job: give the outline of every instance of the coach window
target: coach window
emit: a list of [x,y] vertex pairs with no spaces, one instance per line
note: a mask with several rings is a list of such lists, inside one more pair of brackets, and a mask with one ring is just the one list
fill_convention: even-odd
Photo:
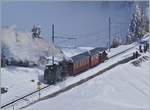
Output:
[[76,70],[78,67],[78,63],[76,63]]
[[77,66],[77,63],[75,63],[74,67],[76,70]]
[[80,66],[80,62],[78,62],[78,69]]
[[85,58],[83,61],[83,65],[85,65]]
[[99,58],[99,54],[97,54],[97,58]]
[[74,63],[74,67],[76,70],[76,63]]
[[78,69],[78,63],[76,63],[76,69]]

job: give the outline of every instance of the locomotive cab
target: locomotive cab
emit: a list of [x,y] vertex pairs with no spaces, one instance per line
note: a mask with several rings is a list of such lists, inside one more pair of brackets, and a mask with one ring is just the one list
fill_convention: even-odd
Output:
[[58,81],[62,80],[62,66],[59,64],[54,64],[52,65],[47,65],[44,71],[44,80],[46,80],[48,84],[54,84]]

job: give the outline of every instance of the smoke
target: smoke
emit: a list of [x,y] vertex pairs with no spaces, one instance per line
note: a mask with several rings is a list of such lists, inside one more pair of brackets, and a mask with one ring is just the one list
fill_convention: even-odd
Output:
[[[15,25],[8,28],[3,28],[0,30],[1,38],[1,43],[3,44],[2,46],[5,53],[4,53],[6,58],[9,60],[13,59],[12,58],[17,61],[29,61],[33,62],[37,64],[39,60],[42,56],[45,57],[51,56],[52,54],[56,55],[61,54],[61,53],[60,49],[56,47],[56,46],[51,43],[49,43],[45,41],[42,39],[37,38],[33,39],[32,36],[32,34],[30,33],[18,31],[17,32],[16,27]],[[55,50],[54,52],[52,51]]]

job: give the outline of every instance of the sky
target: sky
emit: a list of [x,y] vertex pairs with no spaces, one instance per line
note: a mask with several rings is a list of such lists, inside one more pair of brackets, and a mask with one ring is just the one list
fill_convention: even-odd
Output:
[[64,40],[57,38],[55,41],[59,44],[67,45],[72,45],[72,43],[72,41],[74,46],[98,46],[99,44],[103,45],[107,45],[108,35],[108,19],[110,15],[111,21],[111,35],[112,37],[116,35],[117,34],[124,37],[127,32],[128,26],[132,15],[134,11],[135,3],[129,2],[107,2],[97,1],[83,2],[79,1],[73,2],[69,1],[65,2],[39,1],[12,1],[14,2],[3,1],[1,5],[2,7],[2,25],[3,27],[8,26],[16,26],[17,30],[25,31],[27,32],[31,32],[32,27],[34,24],[40,26],[42,30],[42,35],[44,39],[49,40],[51,36],[51,27],[53,23],[55,26],[55,36],[59,36],[67,38],[70,37],[76,38],[76,40],[70,41],[72,40],[62,39]]

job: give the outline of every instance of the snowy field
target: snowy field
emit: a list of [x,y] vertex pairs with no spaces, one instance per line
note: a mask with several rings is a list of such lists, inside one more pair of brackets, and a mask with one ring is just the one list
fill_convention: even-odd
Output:
[[[2,86],[7,87],[8,89],[8,93],[4,94],[2,94],[2,104],[5,104],[14,99],[18,98],[34,91],[37,90],[37,83],[38,81],[42,81],[44,72],[41,70],[37,68],[32,68],[14,67],[7,67],[1,69],[2,73]],[[50,87],[50,90],[46,90],[46,92],[42,93],[42,95],[47,94],[54,91],[61,89],[66,86],[85,78],[96,73],[97,72],[118,61],[127,56],[132,54],[133,51],[135,51],[136,47],[131,50],[130,50],[123,54],[107,61],[105,63],[101,64],[100,65],[85,72],[76,77],[71,77],[66,80],[66,81],[55,86]],[[110,56],[114,54],[114,52],[118,53],[130,47],[134,46],[134,44],[130,44],[132,45],[127,45],[121,46],[115,49],[113,49],[114,51],[112,51],[109,54]],[[46,84],[42,84],[42,87],[46,86],[44,85]],[[34,80],[34,82],[30,81],[33,80]],[[72,51],[69,52],[72,53]]]
[[[40,80],[42,75],[43,75],[43,71],[39,69],[35,68],[30,68],[16,67],[10,66],[12,67],[2,68],[1,69],[1,75],[2,79],[1,83],[2,87],[6,87],[8,88],[8,92],[4,94],[1,95],[2,105],[7,103],[14,99],[18,98],[34,91],[37,90],[37,82]],[[31,81],[34,80],[34,82]],[[41,85],[44,86],[44,84]]]
[[89,110],[96,110],[100,109],[105,110],[148,110],[150,109],[149,105],[150,99],[150,82],[149,65],[148,67],[149,63],[148,61],[142,62],[140,67],[136,67],[130,63],[133,61],[121,65],[114,68],[95,78],[79,86],[74,88],[69,91],[62,94],[54,98],[42,101],[35,104],[25,109],[26,110],[42,110],[40,109],[49,110],[84,110],[82,109]]
[[[36,110],[41,109],[41,107],[47,106],[47,103],[51,103],[53,105],[51,109],[56,110],[62,108],[65,110],[70,110],[68,109],[74,108],[74,110],[82,109],[84,106],[82,105],[88,105],[87,110],[92,110],[101,107],[105,110],[110,110],[111,108],[116,110],[116,108],[126,110],[131,109],[139,110],[144,109],[142,110],[147,110],[148,106],[148,96],[150,96],[147,91],[149,91],[149,77],[148,62],[141,63],[141,67],[135,67],[129,63],[121,65],[101,75],[97,78],[93,79],[87,83],[86,83],[59,96],[53,100],[51,99],[38,103],[40,107],[36,108],[36,104],[26,109],[32,110]],[[8,92],[2,95],[2,105],[3,105],[13,100],[23,96],[37,90],[37,82],[43,81],[43,77],[44,71],[37,68],[28,68],[11,66],[9,67],[1,68],[2,78],[2,87],[8,87]],[[42,97],[59,90],[64,88],[72,84],[90,76],[107,67],[131,55],[136,51],[138,47],[138,43],[134,43],[129,45],[122,45],[116,48],[111,49],[108,53],[109,58],[110,57],[127,49],[133,47],[135,47],[117,56],[112,58],[97,66],[84,72],[76,77],[69,77],[65,81],[49,87],[41,92]],[[72,56],[84,51],[92,49],[91,47],[80,47],[79,49],[69,50],[64,50],[64,53],[68,56]],[[32,97],[28,98],[28,100],[37,99],[37,95]],[[75,98],[75,103],[70,104],[71,100],[69,99]],[[53,104],[58,101],[57,100],[63,101],[57,104],[60,106]],[[68,103],[69,106],[62,107],[63,105]],[[42,83],[42,88],[47,85]],[[75,108],[75,106],[79,106],[79,108]],[[147,40],[149,38],[143,38]],[[86,100],[83,100],[85,96]],[[18,105],[22,107],[22,104]],[[93,97],[98,97],[96,99]],[[86,99],[89,97],[89,100]],[[132,94],[136,94],[135,96]],[[90,104],[93,103],[94,105]]]
[[[3,17],[2,29],[0,29],[1,41],[1,62],[2,66],[1,71],[1,86],[7,89],[7,92],[1,94],[1,106],[3,110],[83,110],[150,110],[150,70],[149,66],[150,62],[150,50],[144,53],[140,53],[140,57],[128,61],[133,55],[133,52],[139,51],[139,47],[141,44],[143,50],[143,45],[149,42],[149,33],[145,34],[149,29],[148,25],[149,19],[148,15],[149,9],[148,2],[100,2],[95,2],[86,2],[88,3],[80,2],[53,3],[47,2],[31,3],[22,2],[12,3],[2,2],[3,13],[2,11]],[[115,48],[111,48],[110,51],[106,50],[109,58],[102,63],[75,76],[68,76],[65,80],[52,85],[46,84],[44,80],[44,70],[46,66],[52,64],[52,62],[57,63],[63,59],[71,60],[71,57],[90,50],[96,47],[106,47],[115,45],[116,44],[123,44]],[[33,25],[37,26],[39,30],[34,29],[36,28],[31,29]],[[127,43],[137,40],[139,41],[129,44]],[[128,62],[122,64],[126,60]],[[45,89],[38,90],[43,87]],[[18,66],[16,65],[21,65],[25,67]],[[37,37],[33,35],[40,35]],[[38,85],[40,81],[41,86]]]

